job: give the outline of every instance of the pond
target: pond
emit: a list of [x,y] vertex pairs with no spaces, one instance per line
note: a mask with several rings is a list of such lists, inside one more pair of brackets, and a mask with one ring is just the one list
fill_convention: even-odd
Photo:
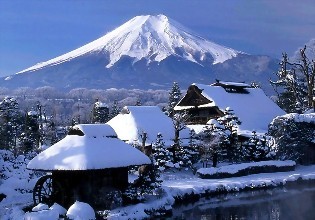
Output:
[[315,186],[311,187],[307,186],[300,186],[302,187],[286,188],[278,188],[262,190],[242,192],[230,194],[221,195],[206,199],[205,198],[195,203],[175,206],[173,209],[173,214],[172,219],[187,219],[218,220],[222,219],[237,220],[288,220],[292,219],[297,220],[315,220]]

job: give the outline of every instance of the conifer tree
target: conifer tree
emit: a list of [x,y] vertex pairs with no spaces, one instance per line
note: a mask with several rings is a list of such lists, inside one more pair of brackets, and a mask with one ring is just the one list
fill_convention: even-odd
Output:
[[24,131],[19,138],[21,145],[21,149],[23,153],[27,153],[35,150],[35,151],[39,149],[40,139],[40,133],[39,124],[38,120],[39,116],[38,112],[33,110],[26,113],[25,120]]
[[165,143],[164,143],[162,134],[160,133],[159,133],[155,142],[153,145],[153,162],[156,167],[157,165],[157,169],[161,171],[163,171],[167,168],[169,167],[173,167],[172,158],[171,154],[167,148],[165,147]]
[[169,98],[168,105],[166,109],[166,113],[169,117],[173,117],[174,113],[174,108],[176,105],[180,100],[182,95],[180,89],[180,88],[177,82],[174,82],[170,92],[169,93]]
[[192,165],[196,163],[200,158],[198,146],[196,142],[196,138],[197,139],[195,131],[192,129],[191,128],[189,135],[189,144],[186,148],[187,156],[188,154],[189,160],[190,160]]
[[111,109],[110,115],[110,119],[115,117],[116,116],[120,113],[120,109],[118,105],[118,101],[116,99],[113,103],[113,105]]
[[17,139],[21,132],[21,120],[22,118],[19,109],[19,105],[16,99],[12,97],[5,97],[0,103],[0,125],[1,123],[0,130],[0,147],[5,149],[9,149],[17,151],[16,147],[17,143]]
[[94,104],[92,112],[92,123],[106,123],[108,121],[109,117],[109,110],[108,106],[101,102],[97,100]]
[[224,116],[218,118],[217,120],[220,125],[216,127],[216,131],[218,128],[220,132],[224,132],[225,136],[224,140],[223,141],[226,148],[226,152],[227,158],[230,161],[237,160],[239,155],[240,151],[237,144],[238,139],[237,128],[241,123],[241,122],[238,118],[234,113],[233,110],[228,107],[229,108],[226,108],[224,112]]

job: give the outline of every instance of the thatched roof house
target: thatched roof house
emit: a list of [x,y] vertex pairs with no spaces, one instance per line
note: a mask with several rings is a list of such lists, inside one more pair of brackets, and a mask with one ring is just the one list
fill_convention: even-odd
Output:
[[[153,143],[156,139],[159,132],[163,135],[163,140],[167,146],[173,144],[174,134],[174,129],[172,119],[167,116],[163,113],[159,107],[155,106],[125,106],[119,114],[108,122],[107,122],[115,131],[120,139],[125,141],[128,143],[137,143],[141,144],[141,140],[140,136],[144,131],[147,135],[146,143],[149,144]],[[189,129],[185,129],[180,132],[181,138],[189,138]]]
[[114,130],[109,125],[101,124],[85,125],[83,124],[74,126],[67,136],[63,139],[38,155],[30,161],[27,167],[30,169],[47,171],[58,170],[87,170],[126,167],[133,165],[141,165],[150,163],[150,160],[143,153],[115,137],[117,136]]
[[247,84],[243,83],[227,82],[219,81],[211,85],[197,84],[192,84],[188,89],[185,95],[175,107],[176,112],[186,110],[191,115],[190,124],[206,124],[210,119],[217,118],[223,115],[224,110],[228,108],[234,111],[235,115],[239,117],[240,121],[242,122],[238,129],[242,132],[250,131],[267,132],[269,123],[277,116],[285,114],[286,113],[268,97],[265,94],[261,88],[254,88]]
[[[42,179],[34,186],[34,198],[39,197],[35,202],[47,202],[42,200],[49,199],[49,202],[56,202],[67,206],[71,204],[76,200],[87,202],[96,207],[103,207],[107,208],[111,201],[108,197],[108,193],[117,190],[124,190],[128,185],[128,166],[136,165],[151,164],[150,159],[140,151],[118,139],[116,134],[110,126],[105,124],[81,124],[73,127],[65,138],[39,154],[29,162],[27,168],[36,170],[51,171],[52,175]],[[42,194],[50,190],[42,190],[45,186],[45,181],[51,181],[53,195],[47,195],[46,198],[41,198]]]

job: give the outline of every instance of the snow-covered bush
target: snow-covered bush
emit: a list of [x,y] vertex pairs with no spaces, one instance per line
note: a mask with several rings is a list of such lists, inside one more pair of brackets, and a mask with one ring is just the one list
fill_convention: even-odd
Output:
[[269,160],[273,159],[275,157],[275,153],[269,144],[269,141],[268,141],[266,136],[259,137],[256,133],[257,132],[253,131],[252,135],[249,139],[249,140],[242,143],[241,149],[241,153],[244,161],[253,162],[255,162]]
[[269,126],[269,134],[274,140],[274,146],[276,153],[276,157],[281,160],[293,160],[299,163],[315,163],[315,151],[314,147],[315,143],[315,113],[305,114],[300,114],[293,113],[280,116],[276,117]]

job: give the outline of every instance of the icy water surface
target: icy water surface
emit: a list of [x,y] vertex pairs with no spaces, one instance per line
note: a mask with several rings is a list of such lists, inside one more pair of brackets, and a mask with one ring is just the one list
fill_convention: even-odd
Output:
[[300,188],[280,189],[279,188],[246,192],[235,193],[235,194],[222,195],[207,199],[203,199],[196,203],[174,207],[172,219],[186,219],[219,220],[223,219],[230,220],[305,220],[315,220],[315,187],[305,187],[301,186]]

